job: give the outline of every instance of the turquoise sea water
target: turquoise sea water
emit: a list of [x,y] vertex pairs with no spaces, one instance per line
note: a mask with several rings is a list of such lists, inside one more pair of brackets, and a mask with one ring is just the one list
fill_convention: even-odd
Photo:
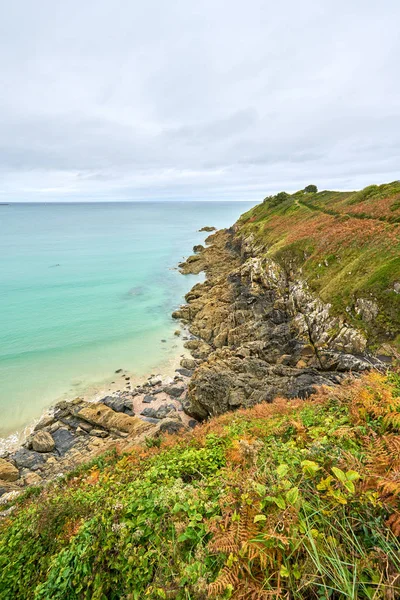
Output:
[[112,380],[115,370],[123,368],[136,377],[160,371],[182,352],[182,343],[174,334],[178,324],[170,318],[171,311],[181,303],[184,295],[197,279],[192,276],[182,276],[174,268],[181,259],[192,252],[192,246],[203,241],[208,234],[196,232],[203,225],[229,226],[249,207],[250,203],[210,202],[148,202],[142,203],[32,204],[13,204],[0,207],[0,436],[4,437],[22,428],[40,415],[43,409],[62,397],[71,397]]

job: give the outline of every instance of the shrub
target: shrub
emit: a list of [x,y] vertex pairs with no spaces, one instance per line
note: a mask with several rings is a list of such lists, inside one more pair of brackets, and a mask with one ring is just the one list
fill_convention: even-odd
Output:
[[215,417],[186,436],[161,438],[160,447],[138,447],[125,457],[109,457],[71,479],[56,482],[37,496],[26,497],[0,525],[0,598],[7,600],[140,600],[144,599],[209,600],[254,600],[288,598],[295,600],[372,600],[400,598],[400,542],[400,484],[398,480],[400,448],[400,378],[394,374],[386,376],[374,374],[335,389],[322,389],[309,400],[279,400]]
[[311,184],[307,186],[306,186],[304,190],[307,193],[317,193],[318,191],[318,189],[316,185]]

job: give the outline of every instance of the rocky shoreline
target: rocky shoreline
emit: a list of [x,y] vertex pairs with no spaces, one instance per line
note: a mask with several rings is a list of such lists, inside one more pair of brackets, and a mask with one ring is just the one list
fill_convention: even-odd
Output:
[[207,246],[194,246],[195,254],[179,265],[182,274],[206,272],[206,281],[195,285],[185,298],[187,303],[174,313],[173,317],[182,321],[195,338],[184,345],[192,352],[193,359],[184,359],[181,364],[194,370],[184,404],[185,412],[199,420],[241,407],[246,407],[281,396],[306,398],[320,385],[338,385],[351,374],[356,375],[372,367],[385,368],[384,364],[368,352],[365,334],[347,323],[346,318],[332,315],[330,305],[324,303],[312,293],[298,271],[290,263],[283,266],[267,257],[264,248],[256,245],[252,236],[243,237],[239,224],[230,229],[218,231],[206,239]]
[[57,478],[80,465],[117,446],[122,451],[127,451],[130,447],[144,442],[147,437],[155,437],[165,433],[176,433],[183,429],[189,429],[197,425],[197,421],[184,413],[183,409],[189,378],[193,372],[183,367],[176,370],[175,377],[150,376],[144,384],[103,398],[95,402],[86,401],[79,398],[69,401],[60,401],[42,417],[21,447],[14,451],[3,451],[0,457],[0,507],[19,495],[26,486],[42,485]]
[[349,326],[343,318],[331,315],[330,307],[313,295],[298,273],[267,258],[251,237],[243,238],[236,226],[230,229],[218,231],[206,238],[206,245],[194,246],[194,253],[178,266],[182,274],[206,273],[205,281],[194,286],[185,297],[187,303],[174,312],[172,317],[181,321],[191,334],[184,345],[191,353],[191,358],[183,357],[175,378],[149,377],[144,384],[107,396],[96,402],[89,402],[78,398],[70,402],[62,401],[41,419],[23,445],[16,452],[3,452],[0,457],[0,505],[19,495],[25,486],[44,484],[116,446],[123,451],[144,442],[146,438],[192,428],[209,416],[271,400],[279,395],[304,398],[314,392],[317,386],[339,384],[351,374],[357,374],[379,364],[378,360],[367,352],[367,340],[362,332]]

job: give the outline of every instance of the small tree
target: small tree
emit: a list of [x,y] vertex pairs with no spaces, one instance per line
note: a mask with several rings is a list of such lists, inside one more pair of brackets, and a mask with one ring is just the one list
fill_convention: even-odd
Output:
[[318,191],[318,189],[316,185],[311,184],[307,186],[306,186],[304,190],[307,193],[317,193]]
[[289,194],[284,191],[277,193],[275,197],[275,198],[277,202],[282,202],[288,199],[289,195]]

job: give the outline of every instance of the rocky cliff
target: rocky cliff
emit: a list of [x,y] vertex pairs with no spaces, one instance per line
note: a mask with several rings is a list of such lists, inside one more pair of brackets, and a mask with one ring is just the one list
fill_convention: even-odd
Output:
[[[377,318],[382,309],[374,296],[354,298],[353,312],[360,324],[355,327],[350,308],[344,306],[342,311],[333,310],[330,303],[322,300],[318,293],[310,286],[294,253],[293,260],[288,259],[283,243],[280,249],[283,260],[272,257],[259,229],[253,230],[245,225],[256,220],[252,210],[231,229],[220,231],[208,237],[206,247],[194,247],[195,253],[179,266],[183,274],[206,272],[206,282],[197,284],[186,296],[187,303],[172,315],[187,324],[194,338],[186,344],[193,356],[193,360],[183,359],[183,366],[194,369],[184,409],[198,420],[240,407],[246,407],[281,396],[307,398],[320,384],[337,385],[350,373],[359,373],[375,366],[381,368],[397,355],[395,348],[380,350],[379,358],[373,353],[366,325]],[[295,196],[290,203],[302,211]],[[288,229],[292,220],[290,214],[286,219]],[[304,221],[310,218],[308,210]],[[304,252],[304,261],[310,257]]]

